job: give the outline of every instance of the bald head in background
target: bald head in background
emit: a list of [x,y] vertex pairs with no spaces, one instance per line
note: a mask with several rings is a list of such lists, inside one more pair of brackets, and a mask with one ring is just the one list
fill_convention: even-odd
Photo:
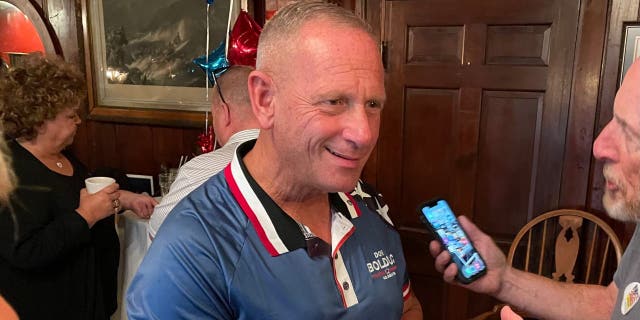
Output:
[[250,128],[257,128],[257,122],[251,110],[251,103],[247,89],[247,82],[248,76],[253,69],[251,66],[230,66],[217,80],[216,84],[219,88],[214,87],[212,91],[212,116],[213,120],[212,124],[216,140],[220,146],[225,145],[230,137],[237,132],[243,130]]

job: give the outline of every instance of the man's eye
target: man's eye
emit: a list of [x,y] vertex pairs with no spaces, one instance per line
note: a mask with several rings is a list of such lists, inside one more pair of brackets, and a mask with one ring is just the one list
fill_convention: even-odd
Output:
[[381,108],[382,106],[382,105],[379,101],[373,100],[367,102],[367,107],[372,108]]
[[342,99],[329,99],[331,100],[327,100],[327,104],[332,105],[341,105],[345,104],[345,101]]

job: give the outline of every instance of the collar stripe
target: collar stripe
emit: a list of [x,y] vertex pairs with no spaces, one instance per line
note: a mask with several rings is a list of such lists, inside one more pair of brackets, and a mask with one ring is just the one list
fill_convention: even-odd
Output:
[[261,239],[266,247],[268,242],[274,249],[275,247],[276,254],[271,253],[273,257],[290,251],[277,232],[274,224],[262,203],[250,185],[241,167],[237,152],[231,163],[231,171],[233,178],[238,184],[241,194],[247,201],[247,203],[251,209],[251,214],[255,216],[255,221],[260,225],[253,225],[257,228],[261,228],[267,237]]
[[338,289],[341,295],[344,307],[348,308],[355,305],[359,303],[355,288],[349,274],[347,267],[344,262],[343,258],[339,250],[336,254],[338,259],[334,258],[333,261],[334,275]]
[[[234,161],[231,163],[225,168],[224,173],[231,192],[236,200],[251,222],[259,238],[271,256],[276,256],[279,254],[275,247],[269,241],[266,233],[251,207],[245,198],[236,181],[233,172]],[[236,175],[242,180],[243,175]]]
[[346,309],[347,305],[347,301],[346,303],[344,292],[342,288],[342,285],[338,279],[337,270],[334,262],[333,269],[334,277],[334,281],[340,295],[342,302],[343,305]]
[[411,292],[411,288],[410,281],[409,281],[403,286],[402,290],[403,296],[403,300],[406,301],[409,297]]
[[[355,199],[351,194],[345,193],[339,193],[340,197],[348,204],[349,203],[353,204],[351,206],[347,206],[352,219],[360,217],[362,214],[359,208]],[[345,196],[348,199],[344,199]]]
[[341,247],[346,241],[355,231],[355,227],[352,227],[342,238],[336,246],[334,252],[332,252],[332,257],[335,257],[336,253],[337,254]]

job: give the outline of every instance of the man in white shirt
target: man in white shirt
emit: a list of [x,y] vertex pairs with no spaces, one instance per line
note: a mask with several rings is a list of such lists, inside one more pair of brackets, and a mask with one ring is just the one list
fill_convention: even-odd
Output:
[[217,84],[213,89],[212,114],[213,118],[212,125],[217,143],[223,147],[211,152],[197,156],[182,166],[175,180],[171,186],[168,194],[164,195],[161,202],[155,208],[148,224],[148,245],[152,241],[161,225],[171,211],[180,201],[212,176],[222,170],[231,160],[237,145],[243,142],[257,138],[259,132],[258,125],[251,108],[251,104],[247,89],[248,74],[254,69],[246,66],[232,66],[217,79]]

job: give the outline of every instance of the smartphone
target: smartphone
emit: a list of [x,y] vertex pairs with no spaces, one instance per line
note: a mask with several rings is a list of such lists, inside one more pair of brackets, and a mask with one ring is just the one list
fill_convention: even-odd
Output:
[[418,209],[420,218],[428,228],[438,239],[446,250],[450,253],[452,260],[458,266],[458,273],[457,278],[459,282],[467,284],[477,279],[486,273],[486,264],[480,255],[474,247],[466,234],[459,224],[456,217],[446,201],[444,199],[438,198],[423,203]]

